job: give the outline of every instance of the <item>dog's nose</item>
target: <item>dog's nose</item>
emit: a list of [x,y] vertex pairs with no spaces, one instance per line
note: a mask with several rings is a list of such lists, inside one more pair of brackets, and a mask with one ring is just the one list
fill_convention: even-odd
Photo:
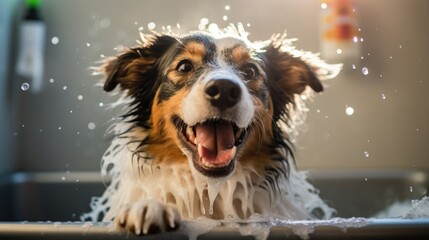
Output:
[[206,98],[210,101],[212,105],[220,109],[220,110],[224,110],[232,107],[237,104],[241,97],[242,92],[240,86],[236,83],[230,80],[224,79],[215,79],[211,80],[206,84],[205,89]]

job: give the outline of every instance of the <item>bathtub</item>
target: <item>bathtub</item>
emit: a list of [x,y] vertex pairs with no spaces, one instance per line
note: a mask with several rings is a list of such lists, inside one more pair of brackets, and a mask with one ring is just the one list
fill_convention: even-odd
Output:
[[[311,239],[392,239],[407,238],[411,236],[429,239],[429,218],[406,219],[402,218],[386,218],[376,219],[371,217],[382,212],[390,205],[396,202],[408,202],[413,199],[419,199],[428,194],[429,186],[429,173],[423,171],[370,170],[360,171],[317,171],[308,173],[310,181],[320,190],[320,196],[338,211],[337,215],[340,221],[346,221],[345,225],[328,222],[283,222],[275,224],[264,222],[252,222],[246,221],[235,223],[234,227],[229,223],[221,222],[197,239],[211,239],[215,238],[228,239],[254,239],[241,230],[247,228],[251,230],[260,229],[264,231],[268,229],[268,239],[299,239],[307,237]],[[53,172],[49,173],[15,173],[0,178],[0,239],[135,239],[133,235],[115,231],[110,223],[84,223],[79,221],[81,213],[90,211],[89,204],[92,196],[98,196],[104,191],[105,186],[98,172]],[[188,239],[188,233],[183,230],[176,232],[151,236],[147,239]],[[194,223],[184,221],[183,228]],[[357,220],[357,225],[346,224]]]

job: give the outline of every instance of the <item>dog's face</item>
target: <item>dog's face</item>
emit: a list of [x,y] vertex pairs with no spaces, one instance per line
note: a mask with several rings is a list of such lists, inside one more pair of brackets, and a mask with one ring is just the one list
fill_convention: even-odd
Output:
[[226,177],[234,171],[236,161],[246,164],[253,164],[256,168],[264,165],[255,156],[269,155],[276,136],[276,122],[288,113],[286,105],[293,104],[294,95],[302,93],[308,85],[317,93],[324,89],[310,67],[300,59],[278,49],[273,42],[260,49],[253,48],[247,41],[228,36],[216,38],[206,33],[195,33],[180,38],[167,35],[152,36],[145,45],[130,49],[107,61],[102,67],[107,77],[104,87],[105,91],[112,91],[118,84],[134,99],[132,111],[126,116],[132,116],[135,123],[148,131],[148,137],[142,140],[142,148],[152,156],[155,162],[170,164],[188,159],[190,166],[203,175],[209,177]]

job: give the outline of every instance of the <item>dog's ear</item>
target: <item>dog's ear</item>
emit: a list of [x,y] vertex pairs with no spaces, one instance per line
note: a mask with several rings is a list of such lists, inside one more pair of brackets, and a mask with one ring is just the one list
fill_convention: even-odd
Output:
[[148,87],[149,82],[154,81],[156,77],[156,64],[169,48],[172,45],[177,41],[175,38],[165,35],[154,36],[143,45],[128,49],[124,51],[115,57],[109,58],[101,67],[106,77],[104,88],[105,91],[111,91],[115,89],[118,84],[122,90],[128,90],[129,95],[133,95],[143,87]]
[[308,85],[316,92],[320,92],[323,91],[323,86],[321,82],[315,74],[310,66],[299,57],[295,57],[286,52],[280,51],[280,49],[271,45],[267,47],[264,57],[267,69],[267,73],[270,81],[282,89],[285,93],[290,95],[297,94],[301,94]]
[[307,86],[311,87],[315,92],[319,92],[323,91],[323,86],[321,82],[308,64],[300,58],[295,57],[288,53],[280,50],[278,46],[269,45],[265,50],[262,59],[263,59],[268,80],[267,82],[270,94],[274,104],[274,120],[280,119],[283,114],[287,113],[286,105],[290,103],[295,104],[295,95],[303,93]]

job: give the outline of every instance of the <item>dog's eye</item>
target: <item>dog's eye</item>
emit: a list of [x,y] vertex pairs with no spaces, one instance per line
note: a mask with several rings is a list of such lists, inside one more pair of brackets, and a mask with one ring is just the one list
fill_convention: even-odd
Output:
[[244,77],[248,80],[254,79],[259,74],[258,72],[258,68],[253,64],[246,64],[242,69],[242,73]]
[[181,61],[180,61],[176,67],[176,71],[183,73],[187,73],[193,70],[193,66],[191,62],[192,61],[187,60],[183,60]]

